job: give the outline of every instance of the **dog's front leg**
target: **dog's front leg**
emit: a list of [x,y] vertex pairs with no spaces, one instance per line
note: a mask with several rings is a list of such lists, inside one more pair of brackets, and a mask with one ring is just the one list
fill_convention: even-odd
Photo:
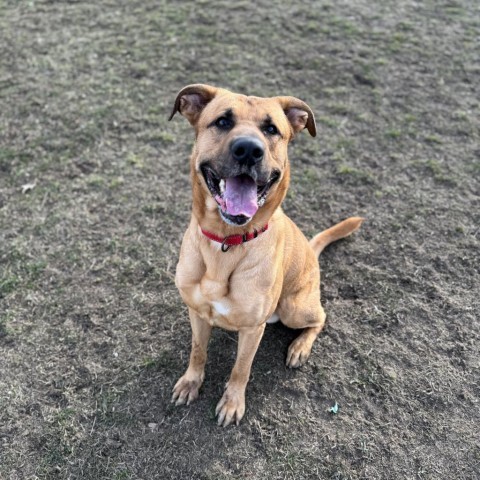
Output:
[[206,321],[202,320],[195,311],[189,308],[189,313],[192,331],[192,346],[189,365],[184,375],[177,382],[173,390],[172,402],[175,402],[176,405],[189,404],[198,397],[199,390],[204,378],[204,369],[207,358],[207,348],[212,328]]
[[265,324],[259,326],[246,328],[239,331],[237,356],[236,361],[222,398],[215,409],[218,416],[218,425],[226,426],[235,421],[237,426],[245,413],[245,391],[249,379],[252,363],[265,329]]

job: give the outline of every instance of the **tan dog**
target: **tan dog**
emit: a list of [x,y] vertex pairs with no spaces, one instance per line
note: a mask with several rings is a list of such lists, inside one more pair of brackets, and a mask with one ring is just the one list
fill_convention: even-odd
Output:
[[188,369],[175,385],[172,400],[176,405],[187,404],[196,399],[204,377],[208,341],[213,326],[239,332],[237,358],[223,396],[217,406],[218,424],[226,426],[234,421],[238,424],[245,412],[245,392],[253,360],[268,321],[279,320],[289,328],[304,329],[288,348],[287,363],[288,367],[299,367],[308,359],[314,341],[324,325],[325,314],[320,302],[320,275],[317,257],[326,245],[357,230],[363,219],[352,217],[317,235],[309,242],[280,208],[289,184],[290,168],[287,153],[288,144],[295,134],[306,128],[312,136],[316,135],[315,117],[308,105],[294,97],[259,98],[237,94],[207,85],[196,84],[185,87],[178,94],[170,119],[179,111],[195,128],[196,140],[191,158],[191,177],[193,189],[193,203],[191,221],[183,239],[176,275],[176,284],[184,301],[188,305],[192,331],[192,347]]

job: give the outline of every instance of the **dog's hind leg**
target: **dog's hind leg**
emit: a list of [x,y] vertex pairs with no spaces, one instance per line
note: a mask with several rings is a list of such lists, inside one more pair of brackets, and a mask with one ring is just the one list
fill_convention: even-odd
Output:
[[316,327],[306,327],[299,336],[290,344],[287,355],[286,366],[293,368],[297,368],[303,365],[308,359],[310,355],[313,343],[322,329],[324,325]]
[[[318,298],[314,298],[312,302],[297,301],[293,302],[284,302],[280,314],[281,321],[290,328],[298,329],[302,328],[303,330],[297,338],[290,344],[287,355],[286,366],[294,368],[300,367],[307,361],[310,355],[313,343],[323,328],[325,322],[326,316]],[[288,305],[289,308],[284,308]]]

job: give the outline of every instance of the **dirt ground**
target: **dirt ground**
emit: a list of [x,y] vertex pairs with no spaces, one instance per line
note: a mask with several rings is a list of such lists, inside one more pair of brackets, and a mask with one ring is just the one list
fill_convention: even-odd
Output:
[[[479,340],[480,12],[478,1],[359,0],[284,2],[132,0],[78,1],[6,1],[0,2],[0,476],[1,480],[60,479],[410,479],[455,480],[480,478]],[[329,319],[307,365],[296,371],[284,367],[288,344],[296,334],[277,324],[269,326],[254,363],[245,417],[240,427],[218,428],[213,415],[235,357],[236,336],[217,329],[212,338],[206,378],[199,400],[188,408],[170,405],[171,389],[186,367],[191,340],[187,313],[173,282],[181,237],[189,219],[190,197],[188,158],[194,136],[182,117],[166,122],[176,93],[182,86],[200,81],[260,96],[292,94],[308,102],[316,114],[320,132],[316,139],[301,134],[290,150],[293,178],[284,209],[309,236],[352,214],[368,218],[359,233],[328,248],[321,257],[323,302]],[[337,414],[328,410],[337,402]]]

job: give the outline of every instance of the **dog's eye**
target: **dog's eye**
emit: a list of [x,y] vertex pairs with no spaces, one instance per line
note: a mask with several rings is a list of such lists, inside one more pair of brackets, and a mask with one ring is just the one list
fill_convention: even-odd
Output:
[[221,117],[216,120],[215,125],[219,128],[223,130],[227,130],[232,128],[233,124],[233,121],[230,119],[226,117]]
[[277,128],[275,125],[271,124],[272,125],[268,125],[263,128],[263,132],[267,135],[276,135],[279,133]]

